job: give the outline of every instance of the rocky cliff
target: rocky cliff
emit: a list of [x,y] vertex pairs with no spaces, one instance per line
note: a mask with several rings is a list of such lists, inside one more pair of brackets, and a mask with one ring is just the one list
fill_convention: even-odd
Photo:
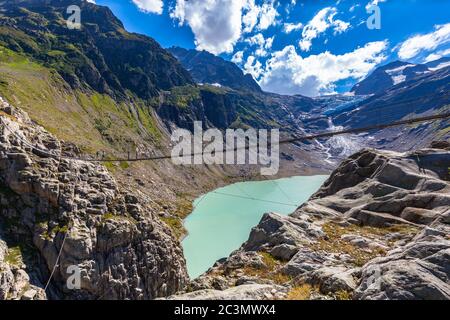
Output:
[[435,149],[428,149],[407,153],[400,153],[367,149],[357,153],[342,163],[313,197],[288,217],[269,212],[252,231],[247,242],[229,257],[219,261],[205,274],[192,282],[189,291],[171,298],[178,299],[240,299],[244,298],[287,299],[450,299],[450,182],[448,169],[450,165],[450,143],[434,144]]
[[193,78],[197,83],[210,84],[225,86],[238,90],[248,90],[258,92],[262,91],[259,85],[250,74],[245,74],[237,65],[232,62],[225,60],[206,51],[189,50],[178,47],[172,47],[167,50],[172,53],[189,72]]
[[[77,157],[76,147],[60,141],[30,120],[26,114],[0,100],[0,115],[2,123],[0,134],[0,299],[41,299],[45,298],[60,299],[150,299],[171,294],[183,288],[188,280],[181,248],[168,229],[155,215],[151,206],[143,199],[122,189],[104,167],[93,162],[73,159]],[[80,289],[70,290],[66,283],[77,269],[80,275]]]

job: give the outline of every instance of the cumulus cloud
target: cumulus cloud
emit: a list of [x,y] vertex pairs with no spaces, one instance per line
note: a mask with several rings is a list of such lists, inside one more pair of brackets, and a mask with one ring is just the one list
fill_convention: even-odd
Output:
[[275,7],[273,2],[271,3],[265,3],[260,7],[259,22],[258,26],[257,27],[258,30],[265,30],[272,26],[276,24],[276,19],[278,15],[278,13]]
[[257,48],[255,52],[255,55],[260,57],[264,57],[268,55],[268,49],[269,51],[272,47],[274,39],[274,36],[266,39],[263,35],[262,33],[259,33],[255,35],[246,39],[245,42],[246,42],[252,46],[256,46]]
[[244,72],[253,76],[254,79],[258,79],[262,73],[263,71],[263,67],[260,61],[259,61],[253,56],[249,56],[244,66]]
[[399,46],[398,56],[402,59],[410,59],[416,56],[425,51],[429,51],[437,49],[439,46],[450,43],[450,23],[446,23],[448,24],[435,26],[435,31],[427,34],[423,34],[414,36],[408,39]]
[[255,28],[259,31],[265,30],[272,26],[276,24],[276,20],[279,14],[275,7],[275,3],[273,0],[264,2],[262,5],[257,5],[254,0],[244,0],[244,11],[243,15],[244,33],[248,33],[252,32]]
[[133,3],[142,11],[148,13],[162,14],[163,10],[163,0],[132,0]]
[[334,23],[334,34],[339,34],[344,32],[350,27],[350,23],[342,21],[343,20],[335,20]]
[[312,44],[312,40],[318,37],[329,29],[333,28],[335,34],[341,33],[346,31],[350,26],[350,24],[341,20],[335,19],[337,12],[336,8],[330,7],[326,7],[318,12],[308,24],[304,26],[302,33],[302,38],[299,44],[301,50],[306,51],[310,51]]
[[[374,67],[386,59],[385,52],[388,45],[387,41],[370,42],[364,46],[353,51],[342,55],[335,55],[329,52],[324,52],[317,55],[311,55],[305,58],[301,57],[296,51],[294,46],[287,46],[282,50],[274,53],[271,58],[267,61],[264,70],[259,70],[260,78],[256,77],[264,90],[281,94],[300,94],[308,96],[314,96],[334,93],[336,82],[351,78],[359,80],[366,76]],[[256,60],[252,59],[249,64],[249,70],[254,71],[250,67],[254,66]]]
[[288,34],[295,31],[300,30],[303,28],[303,24],[301,23],[296,23],[298,24],[292,23],[285,23],[283,27],[283,31]]
[[188,24],[194,33],[197,49],[202,50],[206,50],[212,53],[217,54],[233,51],[234,46],[241,35],[243,0],[177,0],[176,6],[171,13],[171,17],[179,20],[181,25]]
[[271,26],[276,24],[276,19],[278,15],[274,0],[270,1],[266,0],[260,5],[256,4],[254,0],[176,0],[175,7],[171,10],[170,15],[172,18],[178,20],[180,25],[188,25],[194,33],[197,49],[202,50],[206,50],[217,55],[224,52],[232,52],[235,45],[244,33],[249,33],[255,30],[261,31],[267,29]]

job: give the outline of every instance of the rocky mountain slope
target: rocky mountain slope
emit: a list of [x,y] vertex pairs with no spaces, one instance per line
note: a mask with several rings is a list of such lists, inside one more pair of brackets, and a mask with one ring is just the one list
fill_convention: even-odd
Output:
[[[287,97],[262,93],[258,88],[245,90],[245,78],[241,70],[232,63],[205,53],[199,54],[203,66],[219,76],[222,71],[227,81],[223,87],[195,84],[189,72],[167,51],[163,49],[151,38],[127,32],[121,23],[108,8],[81,1],[72,2],[64,0],[7,0],[0,3],[0,96],[28,113],[31,118],[62,139],[75,144],[86,153],[104,152],[110,156],[126,156],[129,152],[149,155],[169,151],[163,147],[170,144],[170,132],[177,127],[192,130],[194,121],[203,121],[205,128],[281,128],[285,135],[298,133],[301,123],[300,116],[312,109],[314,100],[302,97]],[[69,30],[65,24],[67,3],[79,5],[83,13],[82,30]]]
[[204,275],[192,282],[187,293],[176,295],[173,299],[309,299],[450,299],[450,195],[450,178],[448,170],[450,163],[450,143],[434,144],[435,148],[403,153],[365,149],[355,154],[342,163],[314,196],[288,217],[269,212],[252,231],[247,242],[230,256],[219,261]]
[[[150,299],[176,292],[186,285],[187,273],[181,248],[165,224],[158,218],[154,208],[147,198],[141,198],[138,193],[127,190],[120,186],[104,167],[94,163],[70,158],[79,156],[72,145],[64,144],[29,119],[27,115],[0,99],[1,130],[0,142],[0,299],[41,299],[46,297],[53,299]],[[73,271],[72,266],[79,268],[81,279],[79,290],[70,290],[66,284]]]
[[[442,111],[448,98],[448,71],[444,68],[392,87],[386,92],[357,102],[344,99],[338,103],[350,103],[343,109],[335,110],[327,100],[264,93],[233,64],[208,54],[181,50],[173,51],[190,71],[186,70],[173,56],[148,37],[127,32],[108,8],[77,0],[0,0],[0,94],[17,109],[0,99],[0,118],[13,132],[2,126],[0,137],[0,299],[149,299],[166,296],[187,288],[188,281],[183,256],[176,237],[183,236],[182,220],[192,209],[190,201],[201,193],[232,181],[255,178],[250,167],[178,167],[169,162],[119,163],[107,161],[101,166],[90,160],[101,157],[105,159],[168,154],[170,150],[170,132],[177,127],[192,129],[194,121],[201,120],[207,128],[280,128],[284,137],[330,130],[335,126],[352,127],[381,120],[373,116],[386,104],[393,110],[385,120],[398,119],[419,112]],[[341,221],[325,220],[350,214],[349,206],[363,206],[360,198],[371,204],[382,200],[396,208],[403,187],[389,181],[366,186],[361,179],[382,170],[392,158],[409,163],[411,155],[365,151],[348,161],[357,164],[339,169],[329,184],[309,203],[318,213],[303,207],[290,218],[267,215],[248,243],[227,261],[220,262],[210,274],[190,285],[190,290],[218,288],[226,291],[196,291],[188,297],[285,298],[309,292],[311,297],[358,297],[354,285],[327,293],[311,281],[302,281],[295,272],[279,272],[289,259],[294,265],[303,261],[302,250],[312,266],[329,266],[352,274],[354,283],[362,283],[364,268],[362,264],[392,248],[405,248],[424,223],[439,231],[442,223],[429,221],[435,210],[433,200],[414,200],[414,194],[435,194],[448,193],[447,179],[433,167],[426,169],[424,187],[412,187],[412,208],[432,208],[408,214],[422,217],[412,225],[402,220],[396,236],[394,230],[355,225],[357,218],[345,217]],[[327,173],[343,155],[328,159],[324,141],[310,141],[282,146],[280,175]],[[360,149],[365,141],[381,142],[378,147],[394,146],[398,149],[410,149],[434,137],[448,137],[448,124],[443,121],[436,125],[407,129],[418,133],[410,144],[396,139],[398,131],[374,138],[370,132],[347,150]],[[65,24],[67,6],[74,4],[82,7],[82,30],[69,30]],[[81,290],[68,290],[69,266],[78,266],[81,271]],[[408,184],[416,178],[416,169],[412,164],[404,175],[396,172],[398,180]],[[365,239],[337,238],[334,229],[352,232]],[[370,216],[377,209],[363,208],[368,220],[386,218],[384,214]],[[420,161],[428,162],[428,156],[443,158],[437,151],[427,150]],[[368,245],[353,252],[352,241]],[[339,147],[348,143],[344,140],[328,142]],[[432,283],[443,292],[447,290],[439,281]],[[433,257],[436,265],[441,266],[441,257]],[[336,269],[322,271],[334,276]],[[327,238],[338,241],[334,248]],[[385,239],[394,232],[393,240]]]
[[[388,88],[379,93],[368,96],[356,96],[350,99],[354,101],[347,102],[332,110],[327,110],[328,101],[317,113],[322,115],[316,118],[306,120],[308,127],[319,130],[325,126],[331,121],[334,126],[344,128],[359,128],[369,126],[374,126],[427,115],[444,114],[450,110],[450,67],[444,67],[426,73]],[[395,127],[379,131],[375,130],[359,135],[360,146],[402,151],[412,150],[425,147],[435,140],[450,140],[449,119],[445,120]]]
[[197,83],[214,84],[229,87],[238,90],[247,90],[261,92],[261,88],[251,75],[242,73],[243,72],[238,66],[231,62],[216,56],[206,51],[189,50],[178,47],[173,47],[168,49],[180,62],[189,72]]
[[[0,3],[1,14],[0,19],[0,44],[14,51],[26,53],[47,67],[54,68],[72,88],[91,88],[100,93],[105,93],[122,98],[127,95],[126,91],[129,90],[141,98],[147,99],[158,95],[159,90],[167,90],[174,86],[193,84],[192,79],[185,69],[166,51],[154,40],[145,36],[127,32],[121,21],[116,18],[109,8],[95,5],[86,1],[58,0],[47,1],[39,0],[7,0]],[[71,30],[66,26],[67,8],[72,5],[77,5],[82,11],[82,26],[80,30]]]
[[416,64],[400,61],[395,61],[383,66],[377,68],[366,78],[354,86],[350,91],[357,95],[364,95],[379,94],[393,86],[406,82],[425,74],[450,66],[449,62],[450,58],[441,58],[441,59],[423,64]]

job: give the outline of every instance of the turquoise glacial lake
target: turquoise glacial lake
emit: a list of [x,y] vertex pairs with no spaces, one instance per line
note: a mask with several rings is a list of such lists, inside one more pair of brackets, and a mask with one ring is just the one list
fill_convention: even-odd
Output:
[[225,257],[238,248],[248,239],[251,229],[258,224],[264,213],[275,212],[286,215],[295,211],[297,207],[307,201],[320,187],[329,176],[301,176],[269,181],[236,183],[213,191],[202,196],[194,201],[194,211],[184,220],[184,225],[188,232],[187,237],[183,240],[182,244],[189,274],[192,280],[205,272],[218,260]]

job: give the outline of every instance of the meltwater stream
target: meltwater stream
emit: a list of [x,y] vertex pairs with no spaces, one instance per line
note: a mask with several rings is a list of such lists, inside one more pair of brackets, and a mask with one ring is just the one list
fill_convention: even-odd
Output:
[[194,211],[185,221],[184,225],[188,232],[188,236],[183,240],[182,244],[187,262],[187,266],[190,277],[194,279],[206,271],[218,260],[227,256],[233,251],[237,249],[247,240],[252,228],[257,225],[265,212],[275,212],[286,215],[292,213],[298,206],[307,201],[312,194],[317,191],[328,176],[298,176],[279,180],[255,182],[246,182],[234,184],[218,189],[198,198],[194,203]]

